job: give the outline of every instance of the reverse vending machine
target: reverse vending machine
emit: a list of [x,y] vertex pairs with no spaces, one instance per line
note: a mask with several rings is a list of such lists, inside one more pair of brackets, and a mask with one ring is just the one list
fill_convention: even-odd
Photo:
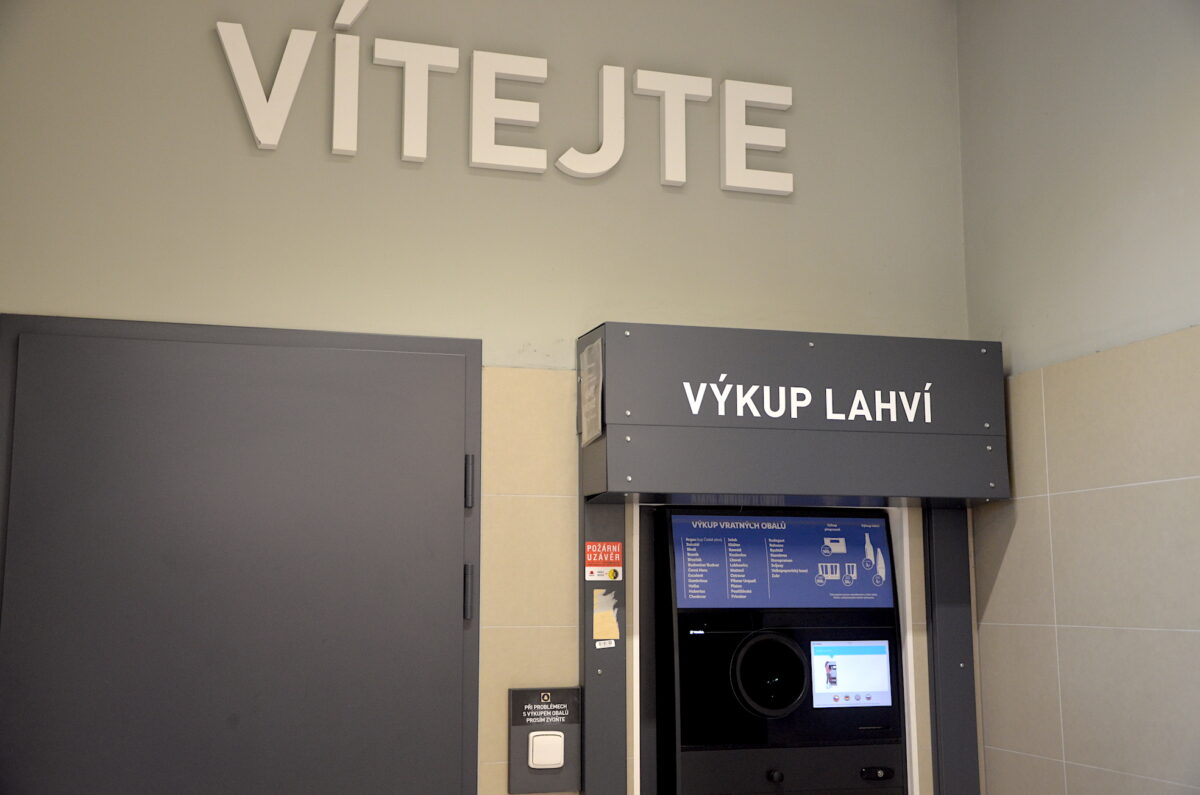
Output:
[[776,511],[663,508],[656,521],[658,632],[657,664],[658,792],[685,795],[774,792],[903,793],[906,778],[900,631],[887,516],[883,511]]
[[[1002,351],[995,342],[616,323],[604,323],[577,340],[580,507],[580,683],[582,690],[582,783],[584,795],[898,795],[912,790],[957,795],[979,789],[967,511],[970,501],[1009,497]],[[925,582],[904,585],[925,592],[929,687],[911,709],[930,712],[919,738],[906,736],[902,633],[889,518],[903,508],[907,533],[917,532],[919,507]],[[907,751],[928,741],[933,764],[909,768]]]

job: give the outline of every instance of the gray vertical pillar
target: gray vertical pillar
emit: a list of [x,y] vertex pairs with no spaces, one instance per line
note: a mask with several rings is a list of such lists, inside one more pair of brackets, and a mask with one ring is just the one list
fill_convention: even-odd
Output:
[[[626,722],[626,651],[629,631],[625,581],[589,581],[585,578],[587,542],[625,542],[624,504],[591,504],[581,498],[580,532],[580,582],[581,586],[580,651],[583,733],[583,791],[588,795],[624,795],[627,788]],[[594,630],[594,606],[597,592],[615,597],[616,616],[620,637],[611,645],[605,642],[598,648]],[[628,558],[637,551],[626,549],[624,571],[628,572]]]
[[931,712],[936,792],[940,795],[961,795],[980,792],[974,671],[973,615],[971,601],[971,578],[967,510],[962,502],[926,501],[923,513],[928,622]]

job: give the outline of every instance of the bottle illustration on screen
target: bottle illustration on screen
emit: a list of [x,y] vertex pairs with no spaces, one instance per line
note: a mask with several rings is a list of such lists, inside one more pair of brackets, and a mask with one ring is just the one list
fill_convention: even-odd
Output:
[[865,554],[862,563],[863,569],[868,571],[874,567],[875,549],[871,542],[869,533],[864,533],[865,539]]
[[853,563],[846,563],[844,566],[844,574],[842,578],[843,585],[851,588],[858,577],[858,566]]
[[871,581],[878,587],[883,585],[886,581],[887,573],[882,549],[876,549],[876,558],[875,563],[876,573]]
[[823,586],[827,581],[840,579],[841,575],[841,564],[835,563],[818,563],[818,573],[815,578],[816,585]]
[[827,688],[836,687],[837,683],[837,664],[833,661],[825,661],[826,685]]

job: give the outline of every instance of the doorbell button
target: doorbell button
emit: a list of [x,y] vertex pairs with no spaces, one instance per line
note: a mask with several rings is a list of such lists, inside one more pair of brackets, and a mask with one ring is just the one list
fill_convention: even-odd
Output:
[[564,733],[559,731],[540,731],[530,733],[528,743],[528,766],[533,769],[545,769],[562,768],[564,764]]

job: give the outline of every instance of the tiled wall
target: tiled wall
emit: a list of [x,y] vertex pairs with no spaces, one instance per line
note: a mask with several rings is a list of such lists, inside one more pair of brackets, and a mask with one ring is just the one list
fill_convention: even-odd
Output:
[[488,367],[483,372],[482,516],[479,795],[507,794],[507,689],[514,688],[579,685],[577,547],[578,530],[577,439],[575,434],[576,376],[574,371]]
[[1200,792],[1200,401],[1200,326],[1019,375],[1008,380],[1014,498],[975,511],[974,536],[987,794],[1160,795]]
[[[483,376],[483,431],[479,787],[480,795],[507,794],[507,690],[511,688],[578,685],[577,438],[575,434],[576,380],[575,371],[487,367]],[[915,771],[922,785],[914,795],[929,791],[932,761],[929,737],[927,666],[920,513],[915,507],[893,511],[896,564],[905,621],[906,663],[911,669],[911,695],[919,706],[910,715]],[[631,793],[634,760],[629,759]]]

